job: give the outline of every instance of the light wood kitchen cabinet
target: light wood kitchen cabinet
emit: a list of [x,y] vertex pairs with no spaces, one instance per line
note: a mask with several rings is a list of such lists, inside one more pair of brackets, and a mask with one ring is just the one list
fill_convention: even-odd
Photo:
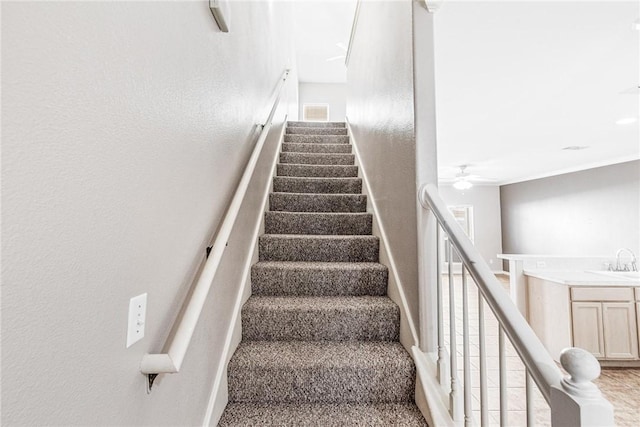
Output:
[[573,345],[591,351],[597,358],[610,359],[638,359],[638,336],[633,288],[610,288],[602,287],[600,288],[571,288],[572,308]]
[[591,352],[605,366],[640,366],[639,350],[640,334],[640,288],[620,286],[588,286],[557,282],[546,278],[528,277],[528,303],[529,323],[554,359],[558,360],[562,349],[573,346],[583,348]]
[[592,353],[595,357],[600,358],[605,357],[604,326],[603,325],[602,304],[597,302],[572,302],[573,345],[584,349]]

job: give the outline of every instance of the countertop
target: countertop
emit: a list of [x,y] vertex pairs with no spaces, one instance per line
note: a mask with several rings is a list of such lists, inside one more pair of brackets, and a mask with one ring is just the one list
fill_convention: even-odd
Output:
[[590,271],[562,271],[540,270],[525,270],[524,273],[526,276],[533,277],[566,285],[579,286],[613,286],[636,287],[640,287],[640,280],[631,278],[613,277],[605,275],[606,271],[601,273],[597,273]]

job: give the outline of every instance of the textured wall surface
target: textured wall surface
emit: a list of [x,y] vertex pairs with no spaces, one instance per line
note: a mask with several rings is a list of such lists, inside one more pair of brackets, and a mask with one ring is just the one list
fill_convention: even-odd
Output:
[[566,255],[573,256],[615,255],[616,250],[622,247],[631,248],[636,254],[640,253],[640,160],[520,183],[502,186],[500,192],[501,200],[503,249],[505,253]]
[[412,28],[412,2],[362,2],[347,74],[347,116],[362,157],[362,166],[369,178],[375,200],[380,211],[380,221],[389,238],[392,252],[398,267],[414,321],[417,326],[417,253],[416,230],[416,181],[413,97]]
[[[293,64],[288,3],[230,2],[230,34],[219,33],[205,1],[195,2],[76,2],[2,2],[2,425],[201,425],[210,394],[215,367],[238,289],[245,249],[233,245],[225,258],[180,374],[160,376],[150,396],[145,393],[145,378],[138,371],[143,354],[160,350],[183,301],[207,243],[225,211],[258,135],[255,124],[266,119],[276,84],[284,69]],[[145,292],[149,293],[145,339],[125,349],[128,299]],[[297,114],[296,81],[288,104],[294,119]]]
[[455,189],[450,185],[440,185],[439,189],[441,196],[448,206],[452,206],[469,205],[473,207],[474,231],[474,244],[482,256],[489,265],[492,270],[502,271],[502,264],[501,260],[497,259],[496,255],[502,252],[501,227],[500,196],[500,188],[497,186],[475,186],[468,190],[461,191]]
[[312,104],[318,103],[323,104],[329,104],[329,121],[344,121],[346,113],[346,85],[339,83],[309,83],[301,82],[299,85],[299,116],[302,120],[303,114],[303,106],[305,103]]

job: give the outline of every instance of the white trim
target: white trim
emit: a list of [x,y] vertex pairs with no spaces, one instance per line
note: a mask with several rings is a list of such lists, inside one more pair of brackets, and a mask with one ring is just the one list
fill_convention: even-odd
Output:
[[[435,356],[431,354],[425,354],[417,347],[412,347],[412,354],[414,362],[416,366],[416,374],[425,397],[426,408],[420,408],[427,421],[430,426],[446,427],[461,426],[463,422],[455,422],[450,416],[448,404],[448,397],[447,393],[438,382],[436,378],[436,363],[433,361]],[[420,401],[416,398],[416,404],[420,407]]]
[[351,54],[353,41],[357,30],[357,25],[360,12],[361,0],[357,0],[356,8],[354,13],[354,17],[350,34],[348,46],[347,51],[345,57],[345,67],[349,68],[348,67]]
[[353,136],[348,118],[346,118],[346,123],[353,147],[355,156],[359,165],[359,170],[368,195],[368,201],[371,207],[374,218],[379,228],[380,240],[389,259],[389,263],[388,268],[393,277],[398,289],[401,302],[401,310],[405,315],[413,340],[413,345],[418,345],[419,341],[416,327],[411,316],[404,290],[398,271],[385,229],[380,220],[380,215],[361,157],[357,145],[356,140]]
[[640,160],[640,154],[631,154],[633,155],[622,156],[617,158],[604,160],[565,168],[553,171],[528,176],[505,180],[506,181],[499,181],[494,184],[500,186],[535,180],[545,178],[567,174],[602,167],[638,160]]
[[[227,372],[227,366],[233,352],[231,352],[232,340],[239,325],[238,320],[241,314],[243,303],[243,299],[246,289],[247,284],[250,283],[250,276],[251,266],[254,260],[254,256],[248,256],[243,268],[244,272],[241,281],[241,287],[236,298],[233,310],[231,321],[228,328],[219,364],[216,373],[205,415],[203,421],[202,425],[208,427],[214,417],[214,410],[218,399],[223,377]],[[285,116],[272,164],[270,177],[274,176],[276,171],[279,155],[286,128],[287,115]],[[257,246],[258,238],[261,232],[264,215],[260,214],[254,228],[250,247],[255,249]],[[263,199],[261,205],[261,212],[265,213],[273,180],[269,179],[265,187]],[[217,424],[222,413],[215,415],[215,423]]]

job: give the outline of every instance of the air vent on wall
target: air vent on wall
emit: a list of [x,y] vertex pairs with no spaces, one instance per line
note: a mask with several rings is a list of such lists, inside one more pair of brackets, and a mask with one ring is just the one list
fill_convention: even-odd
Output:
[[329,104],[303,104],[303,121],[329,121]]

